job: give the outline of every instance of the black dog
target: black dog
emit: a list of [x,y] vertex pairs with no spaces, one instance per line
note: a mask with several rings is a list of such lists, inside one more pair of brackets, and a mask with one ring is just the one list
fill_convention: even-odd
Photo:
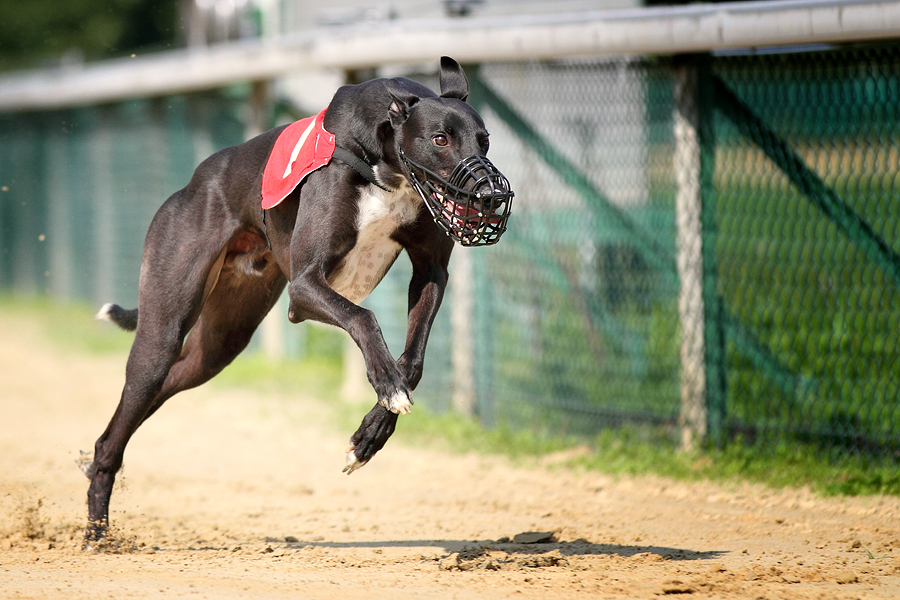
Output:
[[[364,355],[368,377],[379,399],[352,437],[345,471],[349,473],[368,462],[393,433],[398,414],[410,412],[411,392],[421,380],[427,339],[448,280],[447,268],[454,240],[466,246],[494,243],[504,231],[513,196],[507,180],[487,161],[488,132],[478,113],[466,103],[469,84],[459,64],[445,56],[441,61],[441,96],[406,78],[382,79],[340,88],[320,118],[337,147],[333,156],[267,210],[260,208],[265,169],[284,126],[212,155],[197,168],[188,186],[172,195],[156,213],[146,238],[140,275],[138,310],[126,310],[108,303],[99,315],[137,333],[126,366],[126,381],[120,402],[108,426],[95,445],[93,463],[84,467],[89,478],[87,542],[105,538],[110,497],[127,443],[139,426],[176,393],[206,382],[231,362],[246,346],[257,327],[288,284],[290,322],[311,319],[339,326],[350,334]],[[357,305],[378,283],[403,249],[414,267],[408,293],[408,330],[405,350],[398,361],[391,357],[373,313]]]

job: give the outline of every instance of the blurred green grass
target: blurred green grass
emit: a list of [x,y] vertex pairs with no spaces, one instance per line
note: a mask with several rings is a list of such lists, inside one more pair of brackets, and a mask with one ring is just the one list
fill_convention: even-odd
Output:
[[61,350],[96,355],[105,355],[128,352],[133,339],[133,334],[119,329],[111,323],[97,321],[94,316],[100,308],[81,302],[57,302],[45,297],[38,296],[28,297],[13,297],[6,295],[0,295],[0,319],[13,321],[27,319],[35,324],[43,336]]
[[[900,495],[900,476],[896,464],[873,463],[860,456],[848,456],[839,466],[823,458],[815,448],[796,444],[783,444],[766,453],[737,439],[720,448],[707,448],[692,452],[681,452],[672,446],[671,435],[645,428],[606,429],[593,436],[561,436],[538,429],[513,428],[502,422],[489,430],[476,420],[453,413],[434,413],[421,401],[410,415],[402,417],[392,442],[426,448],[504,456],[529,469],[539,465],[583,471],[594,471],[617,476],[659,475],[687,481],[754,482],[778,488],[808,488],[822,495]],[[337,329],[314,327],[309,331],[305,359],[273,361],[259,352],[247,351],[210,384],[226,388],[244,388],[287,397],[300,394],[327,402],[334,429],[350,435],[375,399],[373,393],[367,398],[340,398],[342,378],[342,345],[345,334]],[[58,303],[42,298],[23,299],[0,296],[0,322],[28,319],[47,340],[62,351],[95,355],[127,354],[133,335],[93,319],[94,308],[82,303]]]

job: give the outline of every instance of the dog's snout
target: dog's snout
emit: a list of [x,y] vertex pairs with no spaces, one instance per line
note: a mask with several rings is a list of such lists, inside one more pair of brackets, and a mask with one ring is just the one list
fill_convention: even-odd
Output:
[[505,194],[510,192],[508,181],[500,172],[490,173],[485,170],[482,172],[476,172],[477,179],[474,180],[472,191],[478,199],[494,196],[498,194]]
[[511,192],[508,180],[484,155],[473,155],[459,163],[450,177],[450,185],[463,190],[479,199],[493,196],[510,194]]
[[409,159],[401,149],[400,156],[410,170],[411,182],[422,197],[436,224],[455,240],[465,246],[489,245],[497,242],[505,230],[514,194],[506,177],[482,154],[473,155],[459,162],[447,178]]

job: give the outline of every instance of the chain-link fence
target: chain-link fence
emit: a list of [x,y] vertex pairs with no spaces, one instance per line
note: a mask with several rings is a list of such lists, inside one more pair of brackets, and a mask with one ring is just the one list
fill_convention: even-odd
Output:
[[[849,452],[894,459],[900,446],[900,129],[900,46],[820,50],[784,54],[485,65],[474,80],[473,101],[482,108],[494,138],[492,159],[507,173],[517,192],[516,211],[509,231],[499,246],[471,252],[474,296],[471,310],[478,409],[481,419],[582,434],[627,423],[658,427],[689,444],[697,435],[719,441],[734,439],[810,444],[839,458]],[[446,400],[451,366],[447,350],[431,353],[425,394]]]
[[197,164],[212,152],[243,141],[245,127],[242,122],[243,98],[224,94],[196,94],[53,112],[0,114],[0,290],[24,293],[47,293],[60,298],[78,298],[100,303],[114,300],[126,305],[137,305],[137,281],[144,237],[153,215],[168,195],[185,186]]
[[741,325],[760,351],[743,351],[726,336],[726,424],[750,437],[788,436],[840,452],[870,452],[895,458],[900,447],[900,133],[900,48],[892,46],[857,50],[722,59],[716,63],[716,192],[717,287],[728,332]]
[[[891,459],[900,448],[900,131],[900,44],[845,49],[820,49],[768,55],[593,59],[469,66],[471,102],[481,110],[492,134],[491,160],[509,177],[517,194],[509,230],[496,247],[455,250],[449,292],[435,326],[417,399],[438,409],[468,405],[484,422],[586,435],[621,424],[648,427],[689,443],[697,437],[811,444],[837,455],[854,452]],[[113,107],[0,118],[0,285],[4,289],[49,291],[64,295],[133,304],[141,243],[149,218],[168,194],[185,184],[191,170],[206,154],[243,137],[237,98],[219,95],[133,103]],[[399,355],[405,338],[407,263],[402,259],[366,303],[375,310],[393,352]]]

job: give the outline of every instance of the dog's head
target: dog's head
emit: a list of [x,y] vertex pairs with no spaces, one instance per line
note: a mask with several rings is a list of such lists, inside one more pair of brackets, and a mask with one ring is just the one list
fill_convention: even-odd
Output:
[[441,96],[423,95],[400,87],[390,91],[391,101],[389,109],[390,124],[393,131],[393,145],[403,174],[421,196],[437,225],[456,241],[465,246],[495,244],[505,230],[514,194],[507,179],[486,157],[489,145],[489,134],[478,112],[465,102],[469,92],[468,80],[459,64],[449,57],[442,57],[440,78]]
[[406,180],[416,189],[438,226],[461,245],[483,245],[495,243],[505,230],[513,196],[509,182],[486,157],[489,136],[481,116],[465,102],[469,92],[469,83],[460,65],[448,56],[441,59],[440,96],[421,84],[405,78],[377,79],[359,84],[343,86],[336,93],[325,116],[324,127],[336,135],[336,145],[351,151],[374,167],[377,180],[397,189]]

